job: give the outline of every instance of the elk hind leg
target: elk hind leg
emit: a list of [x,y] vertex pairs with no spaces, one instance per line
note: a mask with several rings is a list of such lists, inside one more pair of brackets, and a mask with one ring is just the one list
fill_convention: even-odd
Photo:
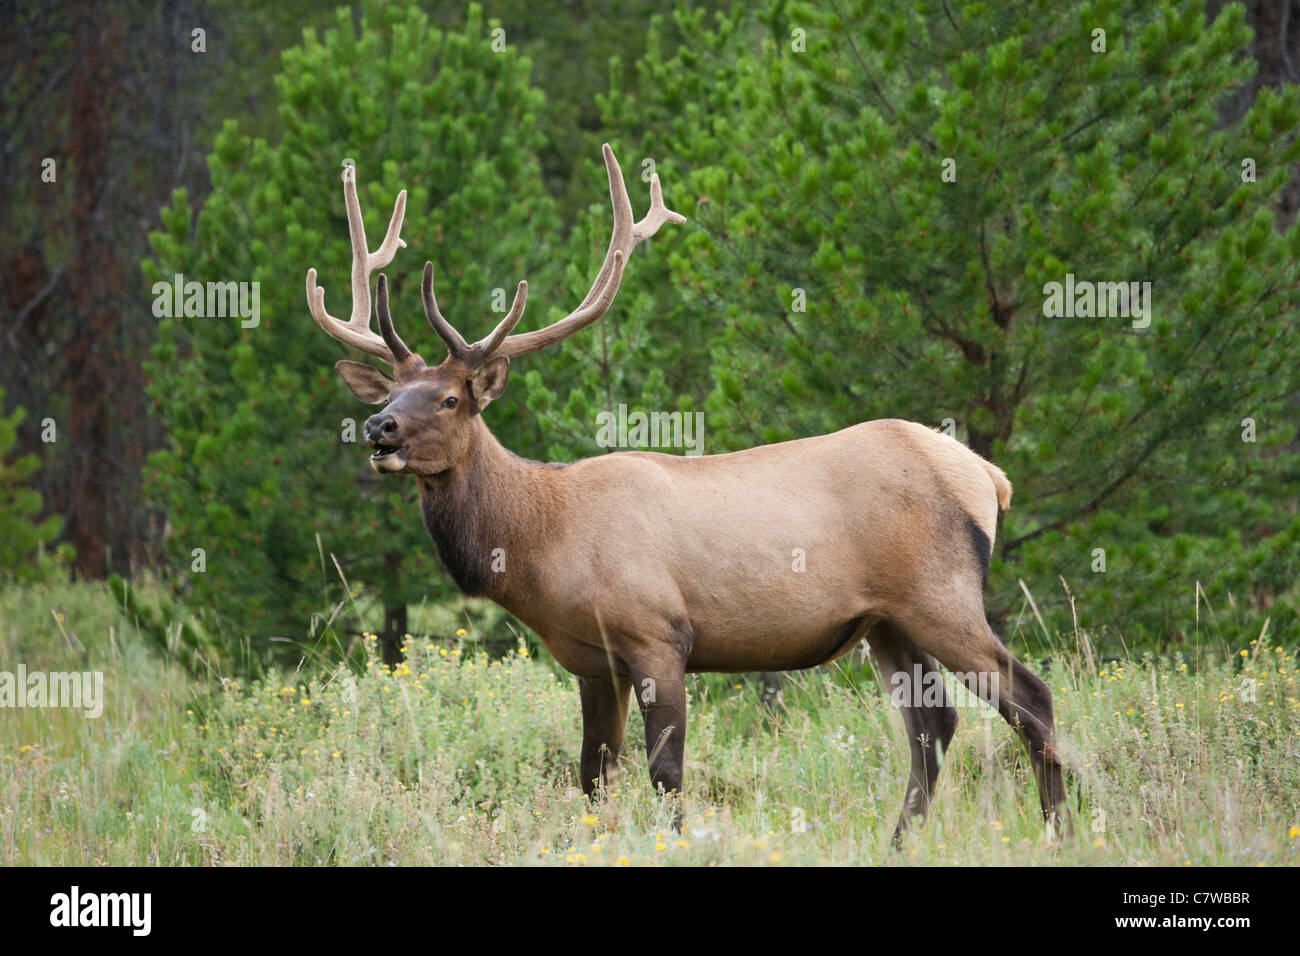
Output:
[[1056,744],[1052,695],[1046,683],[1012,655],[987,625],[980,600],[968,608],[949,607],[944,614],[931,613],[907,622],[907,632],[915,636],[918,647],[932,655],[965,684],[970,691],[995,708],[1019,736],[1029,755],[1038,788],[1044,819],[1064,836],[1072,832],[1061,762]]
[[894,846],[901,846],[902,834],[915,822],[923,822],[935,793],[941,763],[956,730],[958,714],[949,696],[934,658],[919,649],[900,628],[887,622],[881,622],[870,631],[867,637],[891,699],[901,710],[911,753],[911,766],[901,812],[893,837]]

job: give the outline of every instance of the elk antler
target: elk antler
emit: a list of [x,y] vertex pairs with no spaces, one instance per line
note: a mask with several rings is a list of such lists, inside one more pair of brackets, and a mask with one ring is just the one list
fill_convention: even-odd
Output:
[[618,290],[627,259],[637,244],[654,235],[665,222],[685,223],[685,217],[665,207],[658,174],[651,175],[651,208],[643,219],[634,222],[631,206],[619,165],[610,146],[604,143],[602,150],[607,172],[614,219],[613,231],[604,262],[587,295],[573,312],[546,328],[517,335],[509,334],[521,319],[527,296],[527,282],[520,282],[511,310],[489,336],[471,345],[442,317],[434,297],[432,263],[426,264],[423,281],[423,293],[426,315],[430,325],[446,344],[452,356],[476,366],[495,354],[511,358],[537,351],[568,338],[601,318],[610,306]]
[[369,284],[371,272],[389,265],[398,248],[407,245],[399,236],[405,213],[406,191],[402,190],[397,197],[387,233],[379,249],[372,253],[368,251],[362,216],[357,196],[354,165],[349,164],[343,168],[344,189],[353,259],[351,278],[352,311],[346,324],[330,315],[324,308],[324,289],[317,286],[315,268],[309,269],[305,280],[309,308],[314,319],[326,332],[338,341],[380,358],[393,367],[414,357],[394,331],[388,312],[386,282],[381,275],[379,287],[379,314],[382,337],[370,329],[371,302]]
[[468,344],[456,329],[442,316],[434,294],[434,267],[432,262],[426,262],[422,282],[422,294],[427,321],[447,346],[451,356],[473,367],[479,365],[495,351],[509,332],[516,326],[523,314],[527,298],[527,281],[520,281],[510,310],[490,335],[472,345]]

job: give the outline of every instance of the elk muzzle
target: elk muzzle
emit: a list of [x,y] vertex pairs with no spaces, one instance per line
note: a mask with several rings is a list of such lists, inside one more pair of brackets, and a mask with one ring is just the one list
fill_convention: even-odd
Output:
[[366,442],[374,451],[370,459],[371,467],[378,472],[400,471],[405,465],[409,454],[400,424],[391,413],[385,411],[376,414],[367,419],[364,425],[364,435]]

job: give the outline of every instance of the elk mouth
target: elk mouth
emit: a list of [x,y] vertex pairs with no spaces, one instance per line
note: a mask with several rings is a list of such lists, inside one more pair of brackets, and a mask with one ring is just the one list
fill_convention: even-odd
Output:
[[408,455],[408,448],[404,445],[400,446],[388,445],[381,443],[374,444],[375,451],[370,458],[370,462],[373,469],[380,472],[401,470],[405,466]]

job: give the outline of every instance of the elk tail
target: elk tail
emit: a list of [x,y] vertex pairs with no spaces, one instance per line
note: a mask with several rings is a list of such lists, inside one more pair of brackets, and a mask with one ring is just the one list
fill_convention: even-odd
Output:
[[981,462],[992,480],[995,489],[999,511],[1003,512],[1009,510],[1012,491],[1012,485],[1003,470],[985,459],[981,458]]

